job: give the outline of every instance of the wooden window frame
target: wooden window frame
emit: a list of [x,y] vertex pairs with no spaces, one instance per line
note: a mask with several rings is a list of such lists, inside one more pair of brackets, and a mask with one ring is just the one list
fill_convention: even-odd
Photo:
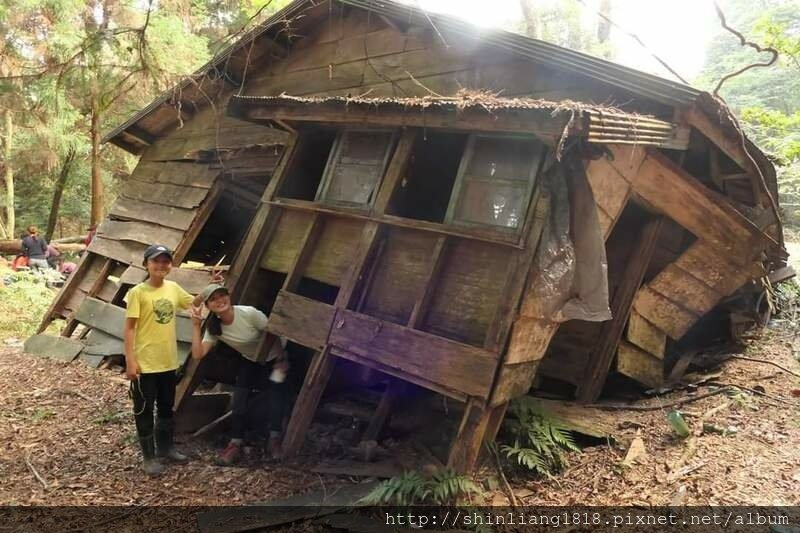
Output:
[[[370,210],[373,206],[381,186],[398,137],[398,130],[390,128],[343,128],[338,132],[330,153],[315,197],[314,202],[321,204],[361,210]],[[368,201],[364,203],[326,200],[333,177],[335,163],[338,159],[342,149],[344,136],[351,133],[390,133],[389,141],[381,162],[378,179]]]
[[[541,145],[539,153],[534,158],[526,183],[523,203],[520,210],[521,216],[516,227],[503,226],[457,219],[455,215],[460,200],[464,182],[469,181],[465,177],[466,171],[474,152],[476,141],[483,138],[492,139],[527,140],[542,144],[540,140],[532,135],[471,133],[469,137],[460,162],[444,221],[445,224],[466,227],[490,228],[504,234],[518,235],[527,226],[530,204],[542,160],[545,153],[545,147]],[[522,184],[523,180],[512,180]]]

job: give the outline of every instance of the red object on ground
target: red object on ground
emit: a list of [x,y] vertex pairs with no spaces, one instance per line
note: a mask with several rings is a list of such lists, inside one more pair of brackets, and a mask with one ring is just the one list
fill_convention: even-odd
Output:
[[17,270],[21,267],[26,267],[29,265],[28,258],[24,256],[20,255],[15,258],[11,265],[12,270]]

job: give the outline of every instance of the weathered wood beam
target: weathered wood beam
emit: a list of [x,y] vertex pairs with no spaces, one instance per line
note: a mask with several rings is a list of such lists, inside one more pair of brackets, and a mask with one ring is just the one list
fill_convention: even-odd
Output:
[[636,293],[640,287],[654,250],[663,221],[663,217],[655,217],[648,221],[641,230],[637,240],[633,247],[620,283],[613,296],[611,304],[612,320],[605,322],[596,347],[588,360],[582,381],[576,393],[578,401],[582,403],[592,403],[599,397],[631,311]]
[[447,466],[460,473],[467,473],[473,470],[478,459],[484,440],[488,433],[490,422],[494,422],[492,431],[499,427],[496,422],[499,415],[496,411],[505,412],[506,404],[491,408],[483,407],[483,403],[474,399],[469,399],[458,430],[451,446],[447,462]]
[[282,450],[285,456],[292,456],[299,452],[305,438],[306,433],[311,424],[318,404],[334,368],[334,357],[330,352],[330,346],[314,354],[302,387],[293,408],[282,444]]
[[393,407],[406,390],[406,386],[404,381],[393,378],[389,378],[386,388],[365,432],[362,436],[362,441],[376,440],[380,434]]
[[423,323],[436,287],[443,263],[443,258],[447,244],[447,236],[442,235],[437,240],[432,251],[426,275],[426,281],[423,287],[420,297],[415,303],[413,307],[407,324],[409,328],[420,329]]
[[467,131],[481,131],[511,133],[526,133],[535,135],[554,147],[569,122],[569,117],[561,115],[552,116],[552,110],[539,109],[525,110],[500,110],[491,114],[483,109],[465,109],[460,111],[412,108],[398,110],[390,109],[377,109],[373,106],[343,105],[300,103],[296,105],[269,103],[251,103],[247,107],[239,105],[233,111],[234,116],[246,120],[260,122],[273,120],[394,127],[440,128]]
[[97,255],[90,252],[86,252],[81,257],[75,271],[70,275],[59,293],[48,308],[36,333],[42,333],[63,309],[64,303],[68,301],[72,294],[78,287],[89,270],[92,262]]
[[392,197],[398,186],[401,182],[409,162],[412,151],[419,134],[417,129],[408,128],[401,134],[400,139],[392,157],[384,178],[379,189],[371,212],[376,215],[380,215],[384,214]]
[[696,106],[687,111],[685,117],[688,123],[714,144],[727,156],[748,173],[753,189],[755,204],[763,204],[762,186],[758,177],[761,172],[748,155],[742,144],[741,137],[730,134],[722,129],[718,124],[713,123],[709,117]]
[[[106,258],[97,276],[93,282],[86,296],[89,297],[94,298],[99,292],[105,283],[114,265],[114,261]],[[70,337],[79,323],[75,316],[72,316],[67,322],[61,333],[62,336],[66,337]]]

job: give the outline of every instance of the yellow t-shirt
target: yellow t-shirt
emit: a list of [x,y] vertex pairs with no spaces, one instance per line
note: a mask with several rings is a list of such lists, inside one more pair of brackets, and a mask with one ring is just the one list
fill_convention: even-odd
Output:
[[130,289],[125,298],[127,306],[125,318],[137,318],[134,347],[141,373],[156,373],[178,369],[176,327],[176,310],[189,308],[194,298],[175,282],[165,280],[161,287],[155,288],[146,281],[139,284]]

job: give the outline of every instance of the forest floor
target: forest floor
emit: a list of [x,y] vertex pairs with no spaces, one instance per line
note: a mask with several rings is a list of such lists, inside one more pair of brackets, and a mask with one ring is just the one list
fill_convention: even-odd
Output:
[[[110,370],[93,370],[78,361],[67,363],[32,357],[8,342],[0,348],[0,482],[0,505],[234,505],[265,501],[353,482],[346,477],[315,475],[302,465],[248,461],[248,467],[222,467],[213,465],[220,444],[198,439],[181,443],[193,458],[187,465],[169,467],[165,475],[154,480],[142,477],[127,395],[128,383],[121,374]],[[725,363],[713,383],[739,388],[735,395],[718,394],[687,404],[683,408],[690,426],[697,426],[698,416],[724,404],[707,422],[735,431],[727,436],[708,432],[695,438],[696,452],[674,473],[667,468],[683,455],[689,443],[676,437],[666,419],[667,408],[648,411],[621,410],[615,412],[629,437],[639,437],[646,451],[629,466],[623,466],[626,445],[612,443],[585,448],[581,453],[570,454],[569,467],[550,480],[509,473],[516,498],[527,505],[608,505],[721,504],[800,505],[800,379],[770,364],[734,359]],[[800,342],[795,323],[777,320],[748,345],[746,356],[766,359],[800,374]],[[641,405],[665,405],[680,397],[714,390],[711,381],[692,391],[678,391],[637,403]],[[507,492],[487,492],[487,502],[505,506]],[[495,473],[485,468],[484,477]]]

